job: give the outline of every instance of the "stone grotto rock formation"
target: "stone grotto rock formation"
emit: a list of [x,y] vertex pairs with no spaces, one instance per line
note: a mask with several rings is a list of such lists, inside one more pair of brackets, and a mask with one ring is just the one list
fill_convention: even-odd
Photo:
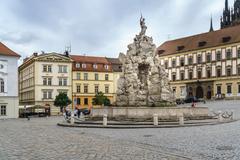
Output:
[[175,100],[174,95],[170,87],[167,73],[166,73],[164,68],[160,64],[159,59],[156,54],[156,46],[153,42],[152,38],[145,35],[146,30],[145,19],[141,17],[140,22],[141,28],[141,32],[134,38],[134,42],[128,45],[128,50],[126,55],[120,52],[119,58],[123,65],[122,67],[123,71],[118,81],[117,100],[116,102],[117,106],[138,107],[148,106],[150,107],[168,105],[174,104]]

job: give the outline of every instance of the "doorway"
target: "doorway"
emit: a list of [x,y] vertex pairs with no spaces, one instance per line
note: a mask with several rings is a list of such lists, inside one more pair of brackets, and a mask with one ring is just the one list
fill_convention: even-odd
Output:
[[198,86],[196,90],[196,98],[203,98],[204,96],[203,92],[203,88],[200,86]]

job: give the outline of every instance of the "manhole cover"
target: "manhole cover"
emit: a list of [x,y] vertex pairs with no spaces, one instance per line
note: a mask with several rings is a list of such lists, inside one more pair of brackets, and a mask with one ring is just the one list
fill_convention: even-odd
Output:
[[225,151],[223,150],[227,151],[235,149],[231,146],[220,146],[215,149],[221,150]]
[[142,137],[152,137],[154,135],[145,135]]

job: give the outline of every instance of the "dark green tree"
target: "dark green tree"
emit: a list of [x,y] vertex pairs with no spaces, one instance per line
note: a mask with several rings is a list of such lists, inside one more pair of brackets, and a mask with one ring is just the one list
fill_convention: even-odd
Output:
[[102,92],[98,92],[93,99],[93,104],[96,105],[103,105],[104,103],[105,106],[109,106],[110,105],[110,101]]
[[61,113],[63,111],[63,107],[64,108],[71,104],[72,102],[69,98],[66,93],[58,93],[60,94],[56,96],[54,103],[55,106],[60,107]]

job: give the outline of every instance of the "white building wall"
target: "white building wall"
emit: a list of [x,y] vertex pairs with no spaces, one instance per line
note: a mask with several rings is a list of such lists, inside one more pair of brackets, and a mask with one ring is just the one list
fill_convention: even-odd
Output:
[[5,105],[6,107],[6,116],[1,116],[0,114],[0,119],[11,118],[18,118],[18,75],[18,57],[8,56],[0,56],[0,64],[4,66],[2,67],[4,68],[0,69],[0,78],[4,79],[5,86],[4,87],[4,93],[1,93],[0,96],[0,106]]

